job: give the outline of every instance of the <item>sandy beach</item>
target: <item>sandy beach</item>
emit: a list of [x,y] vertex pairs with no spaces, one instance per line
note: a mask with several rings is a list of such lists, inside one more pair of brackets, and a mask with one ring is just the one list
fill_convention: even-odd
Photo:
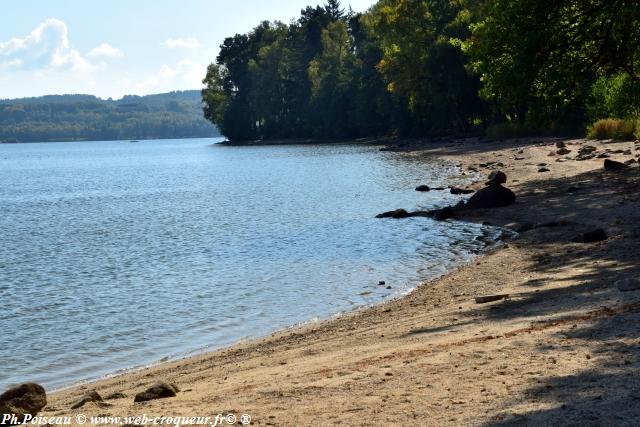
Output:
[[[563,139],[570,154],[558,155],[557,139],[531,139],[498,142],[454,141],[438,148],[416,142],[402,149],[409,156],[441,156],[459,164],[462,171],[485,177],[494,169],[507,173],[507,186],[517,194],[516,204],[498,209],[469,211],[456,220],[487,222],[514,230],[527,228],[517,238],[495,248],[437,280],[428,282],[406,297],[330,320],[283,331],[262,339],[240,343],[222,350],[158,366],[49,394],[44,416],[69,416],[77,426],[77,416],[213,416],[221,414],[250,415],[252,425],[286,426],[375,425],[465,426],[470,425],[636,425],[640,409],[639,358],[640,290],[621,292],[616,285],[621,279],[639,277],[640,169],[636,163],[620,171],[604,171],[602,157],[576,161],[580,147],[594,146],[598,155],[608,152],[612,160],[625,161],[640,155],[633,142],[615,143]],[[134,396],[160,380],[176,385],[181,390],[173,397],[134,404]],[[608,239],[593,243],[574,242],[574,238],[596,228],[605,229]],[[70,409],[88,390],[97,390],[105,402],[90,402],[77,409]],[[500,293],[509,297],[479,305],[474,298]],[[400,226],[396,221],[421,221],[414,219],[387,220],[389,227]]]

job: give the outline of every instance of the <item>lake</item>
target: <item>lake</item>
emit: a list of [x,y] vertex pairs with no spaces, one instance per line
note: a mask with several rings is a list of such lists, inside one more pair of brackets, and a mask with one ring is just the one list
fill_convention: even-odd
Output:
[[416,185],[444,186],[464,183],[456,166],[436,159],[418,159],[366,145],[229,146],[216,144],[220,139],[116,141],[0,145],[0,299],[2,303],[0,361],[0,391],[11,384],[35,380],[50,389],[116,372],[227,345],[243,338],[261,336],[281,328],[370,305],[408,292],[419,283],[471,258],[484,244],[474,238],[497,232],[478,225],[450,221],[438,223],[427,218],[376,219],[375,214],[397,208],[430,208],[456,202],[460,198],[439,190],[421,194],[413,190]]

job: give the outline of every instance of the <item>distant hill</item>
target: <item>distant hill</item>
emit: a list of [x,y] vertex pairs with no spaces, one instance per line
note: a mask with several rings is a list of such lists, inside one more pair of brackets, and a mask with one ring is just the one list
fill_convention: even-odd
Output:
[[4,100],[0,100],[0,142],[31,142],[73,140],[99,140],[156,139],[219,136],[218,130],[203,117],[201,96],[198,90],[189,90],[142,96],[128,95],[118,100],[104,100],[91,95],[50,95],[38,97]]

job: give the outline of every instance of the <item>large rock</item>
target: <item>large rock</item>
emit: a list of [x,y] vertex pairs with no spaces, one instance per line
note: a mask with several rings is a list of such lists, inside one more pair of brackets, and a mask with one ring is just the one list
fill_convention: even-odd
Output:
[[135,395],[134,402],[143,402],[151,400],[164,398],[175,397],[179,391],[179,390],[175,385],[163,382],[158,382],[146,390]]
[[615,171],[627,168],[629,166],[617,161],[606,159],[604,161],[604,169],[607,170],[611,171]]
[[430,191],[430,187],[427,185],[420,185],[415,188],[415,191],[423,192],[427,192]]
[[5,420],[5,425],[11,425],[22,424],[25,416],[30,415],[34,416],[47,405],[46,393],[44,389],[41,385],[34,383],[26,383],[10,389],[0,395],[0,414],[11,414],[16,416],[7,422]]
[[509,189],[498,184],[490,185],[476,192],[466,203],[466,207],[470,209],[485,208],[490,208],[507,206],[514,203],[516,198],[515,194]]
[[486,184],[488,185],[495,184],[503,184],[507,182],[507,177],[505,173],[501,171],[492,171],[489,175],[488,180]]

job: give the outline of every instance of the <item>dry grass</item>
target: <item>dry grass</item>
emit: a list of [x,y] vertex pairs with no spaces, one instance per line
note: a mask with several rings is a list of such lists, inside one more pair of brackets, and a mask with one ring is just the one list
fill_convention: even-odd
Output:
[[603,140],[609,139],[618,140],[632,140],[640,135],[640,127],[637,126],[638,122],[637,120],[633,120],[613,119],[609,118],[607,119],[600,119],[591,125],[588,131],[588,138],[592,139]]

